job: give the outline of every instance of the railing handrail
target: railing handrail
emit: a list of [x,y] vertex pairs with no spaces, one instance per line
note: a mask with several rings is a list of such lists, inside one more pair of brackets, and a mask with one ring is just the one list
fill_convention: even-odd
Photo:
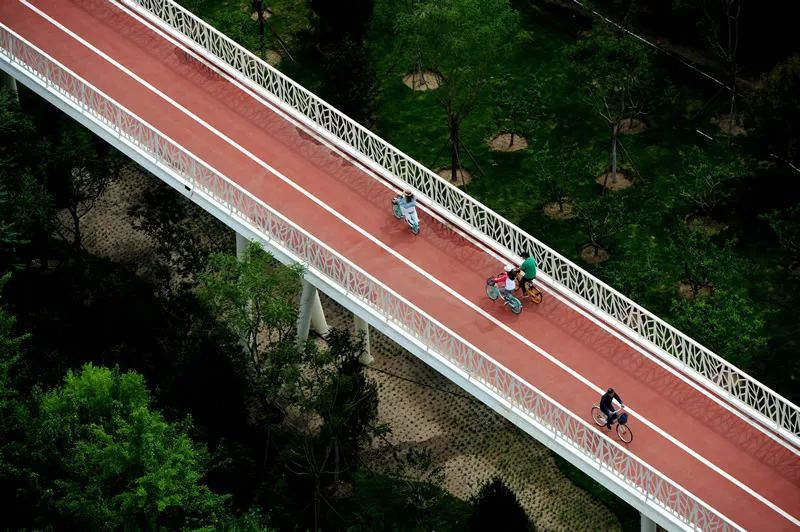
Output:
[[[277,241],[295,257],[313,267],[316,274],[326,277],[384,318],[388,318],[407,334],[428,346],[453,345],[462,349],[455,354],[437,351],[438,355],[485,386],[531,421],[544,427],[565,446],[577,451],[608,469],[630,489],[643,494],[649,504],[684,524],[706,530],[737,530],[741,528],[662,473],[600,433],[579,417],[439,322],[383,283],[181,146],[156,128],[101,91],[0,22],[0,57],[7,55],[9,63],[18,65],[42,81],[62,99],[127,144],[187,183],[230,211],[231,216],[254,228],[265,241]],[[392,313],[380,306],[380,300],[387,306],[394,304],[406,312]],[[338,279],[331,276],[337,265],[348,269]],[[210,184],[224,184],[226,194],[220,196]],[[415,331],[414,326],[420,322],[421,317],[427,335]],[[477,356],[477,369],[469,366],[468,354]],[[31,51],[37,55],[39,65],[29,65]],[[27,56],[22,59],[14,44],[19,44]],[[328,257],[334,258],[334,263],[313,263]],[[514,388],[514,393],[503,393],[502,385]],[[487,366],[494,370],[486,373],[479,370]],[[249,200],[250,205],[242,205],[243,199]],[[639,473],[634,480],[630,472]],[[305,257],[296,248],[306,252]]]
[[[720,391],[732,404],[767,426],[786,436],[796,444],[800,444],[800,408],[770,388],[598,279],[483,204],[429,170],[400,150],[362,126],[172,0],[119,0],[152,15],[209,52],[221,62],[324,130],[381,169],[420,191],[445,213],[486,237],[499,249],[516,256],[519,251],[530,250],[544,273],[583,304],[613,321],[620,330],[632,333],[632,338],[656,347],[652,351],[671,364],[678,364],[713,390]],[[330,126],[342,123],[353,134],[343,135]],[[289,101],[282,92],[288,89],[299,94],[295,101]],[[369,153],[381,148],[386,161]],[[261,72],[271,79],[263,82],[256,77]]]

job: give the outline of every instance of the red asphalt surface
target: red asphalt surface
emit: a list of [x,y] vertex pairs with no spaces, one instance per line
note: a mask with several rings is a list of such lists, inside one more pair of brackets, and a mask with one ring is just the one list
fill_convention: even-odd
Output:
[[[445,281],[458,294],[561,361],[574,372],[601,388],[614,386],[635,414],[629,422],[636,436],[629,450],[740,526],[752,530],[791,530],[799,527],[774,508],[800,520],[800,456],[791,451],[568,306],[548,291],[540,306],[529,306],[517,317],[484,296],[485,279],[500,270],[501,263],[461,234],[421,212],[421,235],[413,237],[404,223],[390,216],[390,199],[395,193],[378,180],[268,106],[264,101],[227,80],[110,0],[1,0],[0,21],[225,175],[366,270],[452,330],[588,422],[590,406],[599,400],[599,393],[430,280]],[[36,12],[33,5],[125,67],[335,210],[337,215],[328,212],[185,113]],[[424,276],[341,221],[343,216],[423,269]],[[645,418],[661,430],[657,432],[641,422]],[[728,474],[733,480],[712,469],[709,463]]]

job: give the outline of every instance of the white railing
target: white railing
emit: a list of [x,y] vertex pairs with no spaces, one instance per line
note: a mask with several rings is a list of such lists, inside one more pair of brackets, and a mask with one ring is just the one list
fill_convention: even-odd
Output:
[[237,73],[277,97],[280,101],[361,154],[369,161],[418,190],[451,215],[449,219],[463,222],[471,229],[483,234],[508,254],[515,255],[526,249],[533,254],[543,272],[595,310],[633,333],[632,338],[646,341],[657,347],[655,351],[670,363],[695,372],[722,395],[735,400],[747,411],[772,428],[800,442],[800,408],[593,276],[496,213],[337,110],[171,0],[119,0],[156,17],[207,51]]
[[177,176],[197,194],[208,197],[233,217],[255,229],[262,239],[302,261],[315,273],[329,279],[350,297],[354,298],[400,330],[492,392],[531,423],[540,427],[566,447],[590,460],[642,500],[670,518],[690,528],[714,531],[740,530],[737,526],[677,484],[633,455],[509,370],[498,363],[363,270],[184,149],[179,145],[0,23],[0,59],[23,71],[68,105],[99,125],[114,138],[139,151],[148,161],[154,161],[169,174]]

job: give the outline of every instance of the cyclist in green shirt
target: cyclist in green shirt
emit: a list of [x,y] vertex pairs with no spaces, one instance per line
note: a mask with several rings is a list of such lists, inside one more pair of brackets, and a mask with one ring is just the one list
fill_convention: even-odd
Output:
[[523,252],[520,256],[524,259],[521,264],[520,269],[523,275],[518,286],[521,288],[523,294],[527,293],[528,284],[532,283],[536,276],[537,270],[537,265],[535,259],[527,252]]

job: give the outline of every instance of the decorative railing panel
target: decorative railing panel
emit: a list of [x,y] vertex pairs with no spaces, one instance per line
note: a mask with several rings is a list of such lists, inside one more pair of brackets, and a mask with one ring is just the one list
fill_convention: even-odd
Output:
[[542,269],[551,279],[618,323],[670,356],[665,359],[701,376],[719,391],[765,418],[773,428],[792,437],[795,442],[800,441],[800,408],[593,276],[459,189],[455,187],[284,75],[171,0],[121,0],[158,18],[218,58],[221,62],[262,88],[310,121],[353,148],[375,165],[418,190],[435,203],[455,221],[477,231],[512,254],[527,250],[533,254]]
[[504,400],[534,426],[538,426],[573,452],[588,459],[646,502],[687,526],[710,531],[739,530],[735,525],[680,486],[649,466],[537,389],[479,350],[362,269],[200,160],[172,140],[42,52],[0,23],[0,59],[25,72],[82,113],[87,119],[103,126],[110,135],[121,139],[193,188],[193,193],[202,193],[237,220],[253,228],[260,237],[292,255],[351,297],[360,301],[375,314],[425,345],[437,355]]

